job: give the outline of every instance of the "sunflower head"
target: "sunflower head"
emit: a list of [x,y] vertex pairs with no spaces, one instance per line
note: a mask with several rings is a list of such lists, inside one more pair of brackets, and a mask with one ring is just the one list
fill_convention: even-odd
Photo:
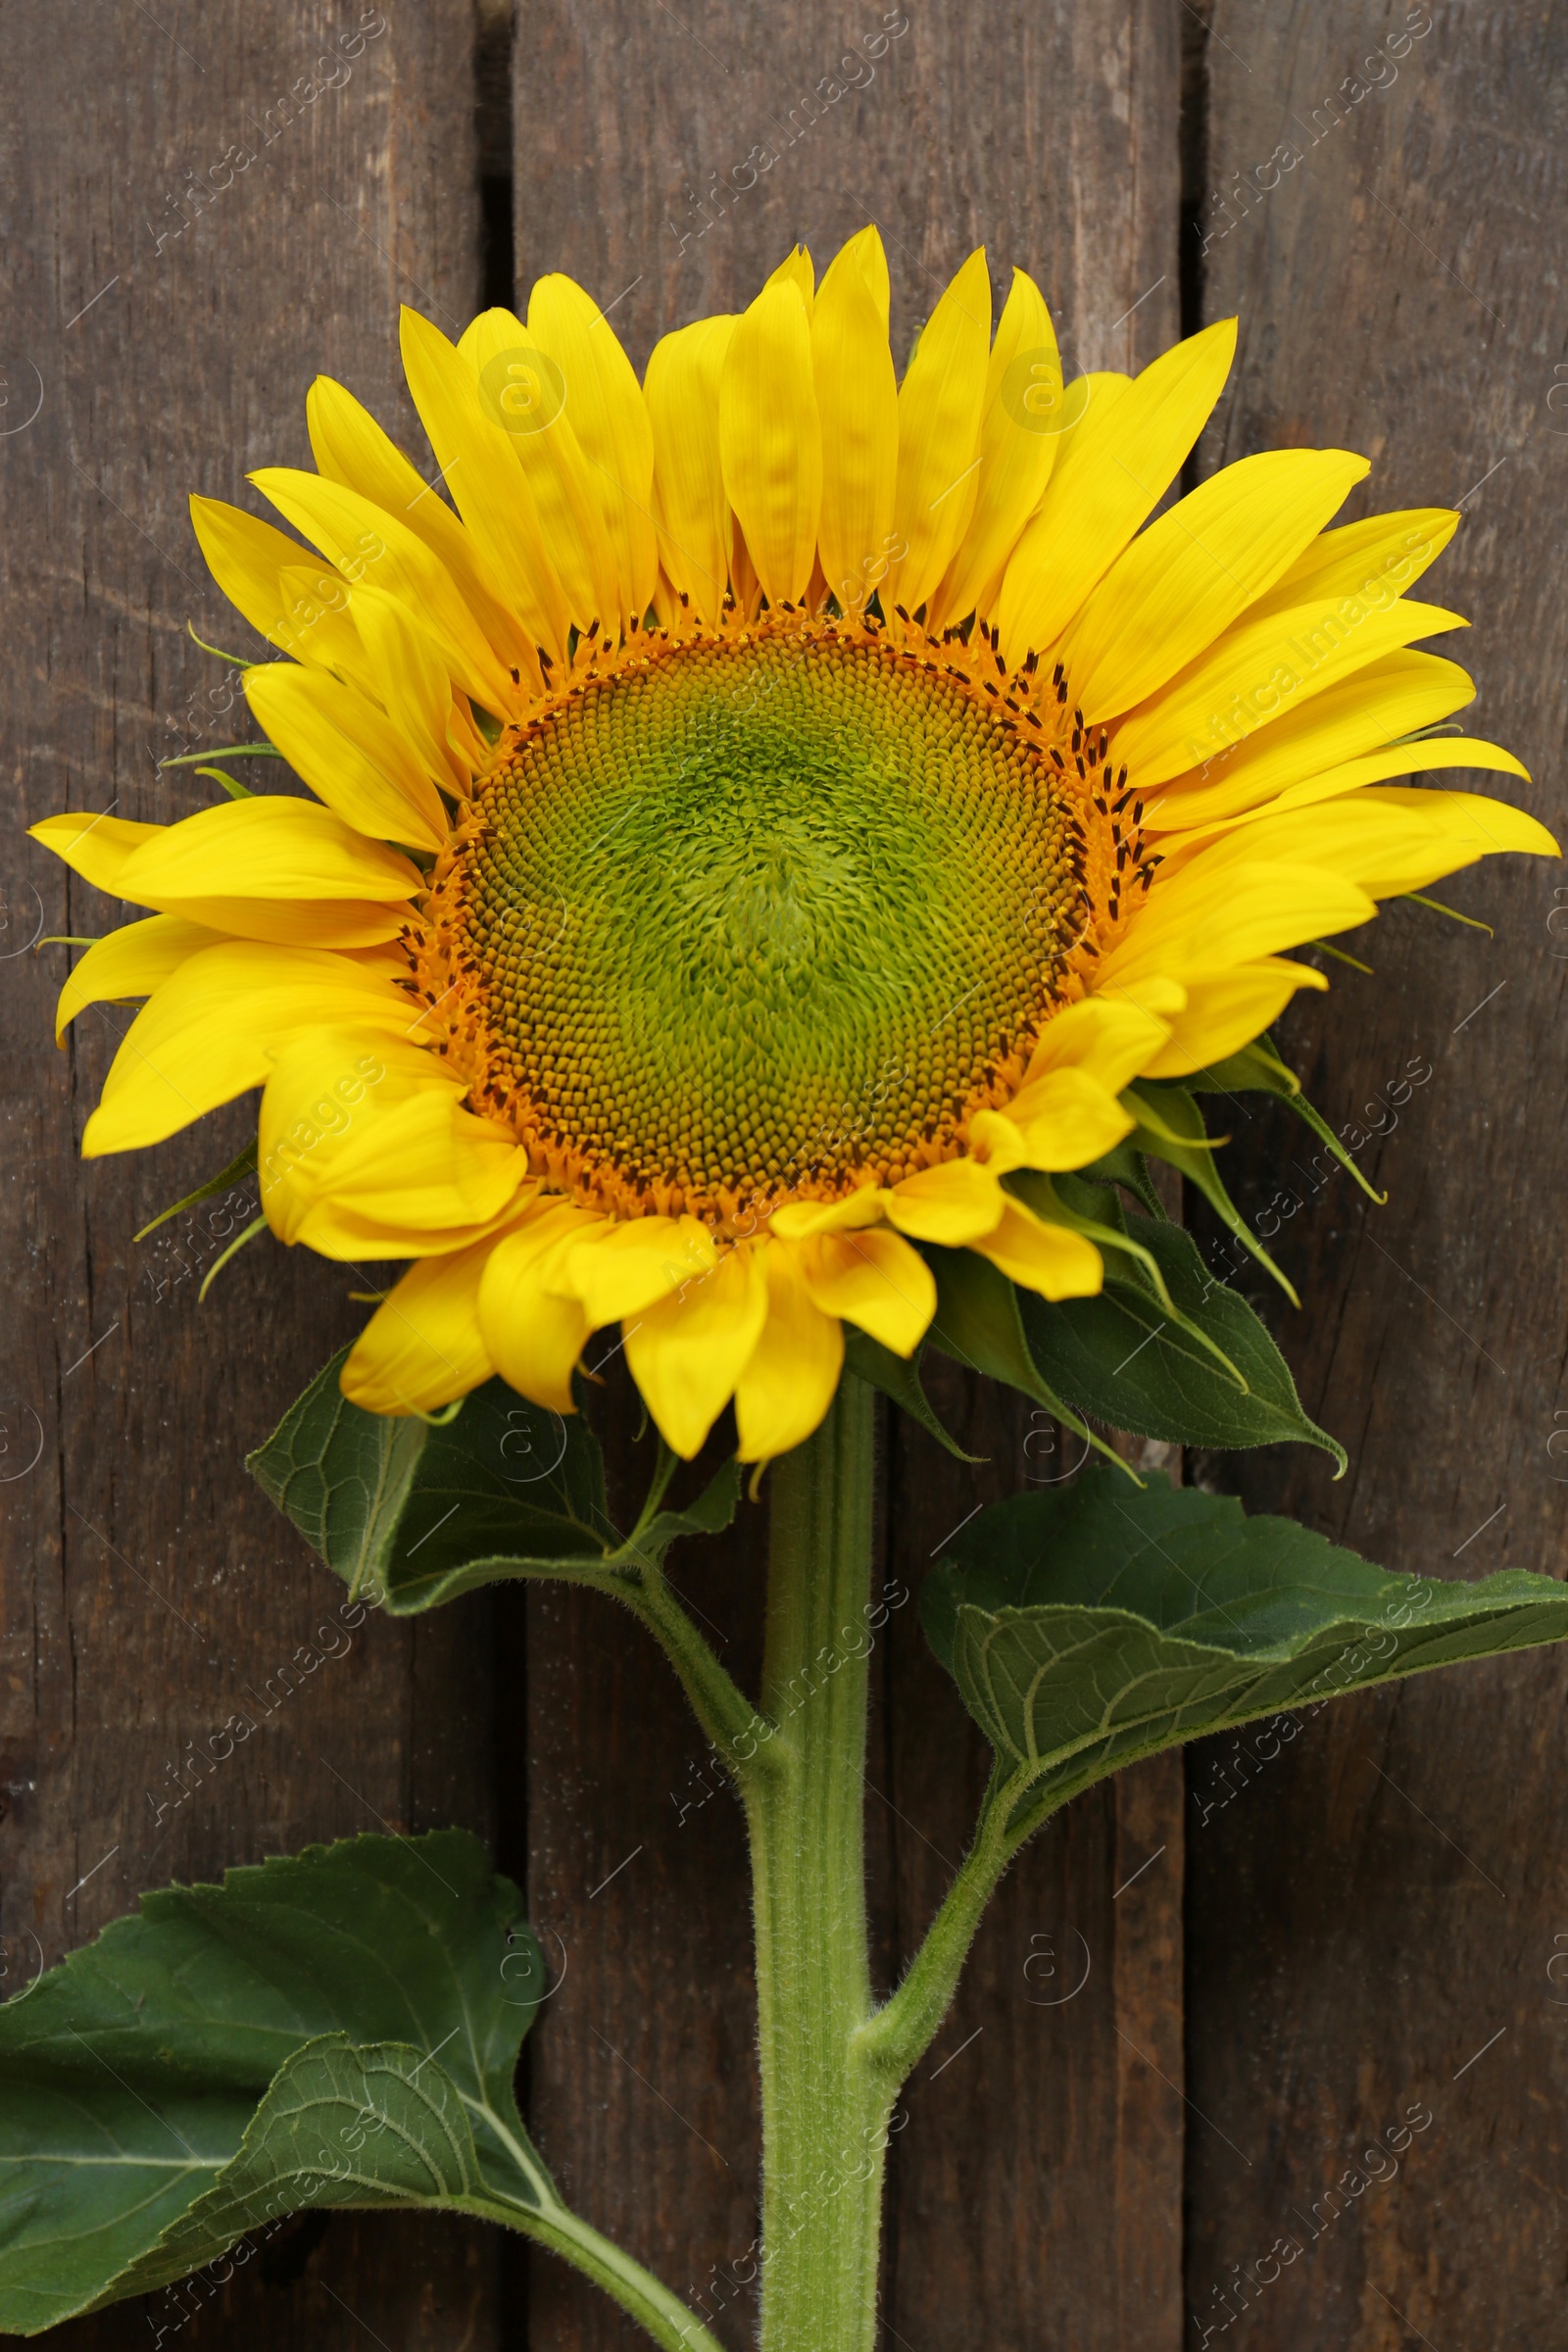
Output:
[[33,829],[86,880],[151,912],[92,946],[62,994],[61,1024],[92,1002],[144,996],[86,1133],[89,1152],[144,1146],[258,1085],[262,1202],[274,1233],[347,1262],[405,1261],[344,1369],[348,1396],[382,1413],[435,1410],[495,1374],[563,1412],[593,1335],[614,1325],[662,1435],[688,1456],[733,1399],[743,1458],[769,1458],[811,1433],[841,1376],[845,1324],[904,1357],[921,1347],[937,1305],[931,1251],[966,1251],[1048,1300],[1094,1295],[1119,1236],[1052,1178],[1103,1167],[1124,1142],[1192,1152],[1173,1083],[1247,1049],[1318,970],[1286,955],[1496,849],[1553,850],[1535,820],[1500,802],[1395,784],[1418,765],[1524,770],[1490,743],[1420,736],[1471,698],[1463,671],[1413,647],[1456,617],[1407,596],[1458,520],[1428,509],[1329,527],[1367,464],[1346,451],[1289,450],[1241,460],[1152,519],[1224,383],[1235,323],[1212,325],[1131,377],[1102,372],[1064,385],[1044,299],[1017,271],[994,333],[986,258],[973,255],[935,307],[901,384],[887,344],[888,270],[869,228],[816,280],[808,255],[792,253],[742,317],[707,318],[662,340],[639,384],[606,318],[569,279],[542,279],[523,318],[491,310],[456,343],[406,312],[404,365],[439,473],[428,483],[346,389],[320,378],[308,405],[317,470],[252,477],[294,533],[199,498],[194,526],[218,581],[273,652],[244,675],[252,712],[312,796],[246,794],[165,826],[67,813]]
[[519,1138],[539,1174],[570,1196],[616,1216],[690,1214],[731,1241],[792,1200],[839,1200],[961,1156],[975,1112],[1012,1100],[1054,1009],[1081,995],[1101,944],[1153,870],[1136,859],[1119,871],[1105,850],[1138,844],[1136,816],[1110,814],[1101,788],[1102,743],[1063,756],[1072,734],[1057,702],[1009,677],[992,648],[897,643],[873,623],[785,609],[645,633],[586,665],[506,738],[465,831],[442,855],[412,941],[430,1027],[469,1081],[470,1100]]

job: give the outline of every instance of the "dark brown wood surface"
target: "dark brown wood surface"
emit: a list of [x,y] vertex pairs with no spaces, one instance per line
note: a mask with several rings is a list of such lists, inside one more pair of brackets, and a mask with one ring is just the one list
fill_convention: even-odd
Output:
[[[34,932],[100,930],[115,913],[15,831],[60,806],[169,817],[206,797],[155,760],[231,736],[225,671],[183,633],[248,650],[189,539],[185,491],[243,498],[248,466],[307,460],[302,398],[323,368],[407,432],[394,350],[400,299],[451,325],[507,285],[506,0],[388,0],[384,27],[344,55],[376,8],[86,3],[8,19],[1,434],[12,794],[3,888],[7,1111],[0,1725],[0,1923],[9,1983],[88,1936],[146,1886],[366,1826],[474,1822],[520,1878],[560,1981],[528,2054],[531,2119],[569,2194],[742,2344],[750,2339],[757,2105],[743,1836],[665,1670],[634,1624],[593,1597],[549,1592],[461,1603],[412,1632],[369,1621],[203,1780],[190,1755],[316,1635],[338,1592],[238,1474],[237,1459],[358,1317],[342,1274],[259,1244],[194,1304],[212,1235],[131,1247],[136,1227],[238,1148],[242,1112],[143,1156],[81,1164],[74,1148],[125,1013],[88,1014],[65,1054],[48,1041],[63,950],[27,953]],[[1136,366],[1202,317],[1242,310],[1239,371],[1198,467],[1297,439],[1367,449],[1376,504],[1464,502],[1468,520],[1435,593],[1476,616],[1477,724],[1517,746],[1558,807],[1565,630],[1557,582],[1568,433],[1568,330],[1559,258],[1568,32],[1545,6],[1442,8],[1391,57],[1409,11],[1330,0],[1126,0],[764,11],[742,0],[522,0],[512,56],[515,277],[566,268],[606,303],[639,366],[664,328],[743,301],[797,236],[822,261],[869,218],[888,243],[900,353],[973,244],[1037,275],[1074,367]],[[951,2018],[908,2091],[890,2175],[884,2340],[916,2352],[1173,2352],[1227,2317],[1250,2347],[1562,2346],[1568,1934],[1558,1667],[1527,1659],[1312,1715],[1276,1759],[1223,1745],[1124,1776],[1054,1824],[1003,1887]],[[1236,1188],[1273,1210],[1307,1311],[1281,1324],[1307,1403],[1352,1449],[1345,1483],[1281,1454],[1210,1470],[1401,1568],[1555,1567],[1568,1459],[1558,1184],[1568,922],[1553,872],[1517,863],[1439,891],[1496,924],[1495,940],[1400,906],[1284,1034],[1336,1125],[1430,1062],[1365,1164],[1391,1204],[1287,1173],[1295,1132],[1259,1116],[1233,1152]],[[978,1473],[899,1423],[884,1430],[879,1554],[891,1610],[876,1659],[868,1796],[877,1966],[893,1982],[960,1854],[984,1774],[982,1749],[903,1599],[967,1511],[1068,1467],[1042,1416],[941,1366],[933,1384]],[[179,2322],[180,2343],[599,2351],[641,2339],[574,2276],[477,2230],[342,2219],[302,2225],[238,2285]],[[675,1574],[743,1674],[756,1668],[765,1520],[748,1508],[729,1539],[675,1556]],[[1412,2105],[1434,2119],[1332,2224],[1313,2204]],[[177,2317],[157,2300],[57,2331],[52,2342],[120,2352]],[[611,1457],[619,1496],[636,1507],[635,1409],[611,1377]],[[1292,2234],[1303,2251],[1267,2286],[1254,2266]],[[1302,159],[1257,185],[1282,141]]]
[[[1233,2283],[1283,2238],[1300,2246],[1222,2340],[1251,2347],[1558,2346],[1568,2340],[1561,2285],[1568,2235],[1568,2019],[1557,1939],[1568,1927],[1568,1800],[1561,1772],[1564,1670],[1547,1655],[1449,1675],[1325,1710],[1273,1761],[1194,1751],[1188,1841],[1189,2303],[1208,2325],[1238,2307]],[[1476,623],[1453,648],[1481,688],[1464,723],[1515,747],[1538,778],[1521,796],[1562,831],[1565,630],[1562,599],[1546,585],[1560,558],[1568,475],[1568,293],[1553,260],[1568,160],[1568,24],[1539,7],[1263,6],[1220,0],[1209,44],[1207,193],[1230,191],[1231,227],[1204,255],[1208,315],[1241,312],[1238,368],[1205,462],[1299,439],[1351,446],[1377,461],[1359,506],[1460,505],[1466,519],[1431,592]],[[1343,1435],[1353,1460],[1341,1484],[1298,1454],[1255,1460],[1242,1482],[1251,1504],[1285,1507],[1393,1567],[1449,1577],[1512,1566],[1562,1573],[1565,1285],[1561,1212],[1567,1087],[1561,868],[1510,859],[1436,891],[1495,927],[1495,939],[1401,906],[1350,943],[1376,976],[1333,966],[1330,997],[1299,1000],[1281,1035],[1328,1117],[1390,1130],[1362,1158],[1389,1204],[1374,1209],[1342,1175],[1318,1186],[1285,1120],[1259,1119],[1238,1153],[1261,1201],[1282,1186],[1280,1249],[1307,1305],[1281,1323],[1308,1409]],[[1386,2181],[1324,2200],[1389,2166],[1365,2150],[1412,2104],[1433,2115]],[[1278,182],[1242,209],[1236,178],[1279,157]],[[1400,1104],[1396,1084],[1411,1063],[1432,1072]]]
[[[229,1266],[200,1308],[194,1295],[219,1247],[204,1220],[132,1246],[140,1225],[232,1158],[255,1116],[242,1107],[144,1155],[80,1163],[76,1144],[128,1010],[87,1013],[60,1053],[51,1034],[66,949],[30,950],[35,933],[97,933],[121,913],[22,836],[21,826],[64,807],[166,820],[210,801],[214,789],[187,768],[157,773],[157,760],[253,734],[225,664],[198,651],[185,629],[239,652],[256,644],[209,580],[185,514],[190,490],[252,502],[244,472],[266,463],[309,464],[304,394],[319,368],[344,376],[399,431],[409,429],[395,355],[399,300],[466,318],[476,296],[472,39],[460,0],[398,9],[157,0],[151,9],[81,0],[67,10],[20,7],[6,17],[3,486],[7,712],[4,842],[5,1410],[0,1870],[8,1981],[86,1939],[146,1887],[386,1823],[398,1829],[492,1819],[491,1692],[482,1607],[405,1628],[334,1618],[342,1592],[244,1475],[239,1460],[360,1318],[353,1275],[259,1241]],[[133,2304],[56,2332],[63,2347],[184,2345],[483,2347],[496,2341],[496,2240],[482,2230],[345,2217],[280,2236],[216,2302]],[[222,1762],[197,1760],[234,1716],[257,1727]]]

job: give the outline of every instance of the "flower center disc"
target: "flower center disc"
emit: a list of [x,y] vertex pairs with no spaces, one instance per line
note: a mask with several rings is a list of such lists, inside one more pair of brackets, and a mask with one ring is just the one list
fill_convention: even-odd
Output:
[[512,1122],[543,1170],[606,1205],[725,1218],[793,1194],[831,1198],[872,1175],[888,1182],[955,1153],[967,1115],[1012,1090],[1048,1011],[1078,922],[1085,853],[1066,785],[964,678],[924,667],[892,648],[795,625],[679,644],[587,685],[522,735],[483,791],[479,830],[456,876],[460,960],[482,1013],[485,1106]]

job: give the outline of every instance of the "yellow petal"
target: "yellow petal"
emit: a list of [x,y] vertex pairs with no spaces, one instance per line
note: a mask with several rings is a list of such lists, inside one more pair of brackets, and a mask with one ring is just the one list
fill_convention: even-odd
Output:
[[[28,830],[95,887],[235,938],[329,948],[368,947],[395,938],[406,919],[406,898],[416,869],[344,826],[330,811],[300,799],[260,797],[197,811],[172,826],[149,825],[71,813],[42,820]],[[229,897],[179,887],[192,882],[191,850],[200,851],[209,883],[244,881],[248,892],[270,889],[275,896]],[[296,811],[306,821],[292,830],[287,814],[241,817],[235,830],[222,835],[223,821],[239,810]],[[323,894],[310,898],[311,877],[293,854],[316,849],[321,856],[314,886]],[[324,896],[345,866],[359,888],[353,898]],[[191,827],[205,828],[194,844],[180,838]],[[253,852],[270,842],[259,867]],[[321,820],[327,831],[312,831],[312,820]]]
[[191,955],[157,989],[122,1039],[82,1141],[84,1157],[161,1142],[205,1113],[266,1080],[276,1047],[300,1031],[329,1020],[352,1022],[365,1033],[361,1053],[373,1058],[381,1037],[402,1035],[408,1023],[408,1001],[375,966],[327,952],[232,941]]
[[620,578],[623,604],[615,619],[640,623],[652,599],[658,559],[653,517],[654,440],[648,410],[636,376],[607,318],[590,297],[568,277],[555,273],[537,280],[529,299],[528,326],[540,346],[561,368],[566,384],[565,410],[587,463]]
[[49,849],[92,886],[118,898],[126,895],[121,888],[121,879],[131,858],[146,845],[163,837],[171,828],[113,817],[107,813],[70,812],[44,818],[27,829],[30,837]]
[[527,470],[518,462],[513,436],[503,428],[501,406],[485,401],[469,367],[435,325],[406,307],[401,314],[401,344],[406,377],[449,491],[492,572],[505,583],[525,628],[557,662],[564,662],[569,621],[587,622],[593,591],[586,564],[573,565],[569,587],[564,577],[576,535],[554,537],[540,509]]
[[[1082,1167],[1115,1147],[1135,1124],[1100,1076],[1086,1069],[1065,1067],[1046,1072],[1025,1086],[1007,1106],[1006,1116],[1021,1137],[1022,1156],[1012,1163],[1047,1171],[1063,1171]],[[1163,1043],[1163,1024],[1141,1023],[1145,1054]],[[984,1143],[983,1113],[971,1123],[975,1146]]]
[[870,294],[886,337],[890,309],[890,277],[882,240],[875,224],[869,224],[847,240],[835,256],[815,293],[814,304],[819,307],[840,273],[850,271],[859,276]]
[[579,1302],[547,1290],[546,1281],[560,1256],[598,1221],[593,1214],[572,1204],[551,1202],[491,1250],[480,1282],[478,1306],[481,1335],[498,1370],[523,1396],[564,1414],[575,1410],[570,1377],[591,1330],[587,1314]]
[[428,851],[438,850],[448,835],[444,812],[427,771],[411,756],[407,740],[384,711],[352,686],[327,672],[271,662],[245,673],[242,683],[259,726],[319,799],[361,835],[405,843]]
[[799,290],[808,324],[813,317],[814,291],[814,270],[809,253],[803,245],[797,244],[786,258],[770,274],[764,285],[792,284]]
[[1267,958],[1229,969],[1188,971],[1185,976],[1185,1006],[1169,1016],[1170,1041],[1147,1065],[1147,1074],[1153,1077],[1180,1077],[1223,1059],[1268,1030],[1298,989],[1327,990],[1329,981],[1315,969],[1281,958]]
[[307,419],[318,473],[357,492],[409,525],[442,563],[499,657],[507,665],[524,667],[534,685],[541,683],[533,638],[509,605],[505,588],[486,563],[472,537],[440,497],[437,483],[427,484],[365,408],[345,388],[328,377],[318,376],[307,398]]
[[856,1232],[829,1232],[798,1246],[802,1270],[811,1298],[824,1312],[851,1322],[897,1354],[908,1357],[923,1338],[936,1309],[936,1283],[928,1265],[910,1244],[884,1226]]
[[1074,703],[1093,725],[1140,703],[1200,654],[1270,586],[1370,469],[1366,459],[1343,451],[1290,449],[1253,455],[1224,468],[1152,523],[1119,558],[1059,643]]
[[1347,598],[1306,605],[1257,618],[1247,612],[1200,657],[1114,726],[1111,736],[1110,763],[1125,763],[1145,792],[1208,760],[1371,662],[1423,636],[1469,625],[1462,617],[1438,608],[1402,599],[1381,611]]
[[844,1342],[840,1322],[816,1303],[792,1248],[766,1245],[760,1253],[766,1298],[766,1321],[735,1386],[739,1458],[744,1461],[768,1460],[799,1446],[816,1430],[831,1404],[843,1365]]
[[306,1243],[323,1255],[398,1257],[450,1250],[474,1237],[512,1207],[527,1176],[527,1156],[510,1135],[461,1107],[462,1084],[434,1054],[405,1038],[385,1037],[367,1054],[363,1030],[319,1026],[297,1035],[277,1050],[262,1100],[258,1141],[261,1202],[273,1231],[284,1243]]
[[971,1153],[993,1176],[1001,1177],[1027,1163],[1027,1150],[1023,1134],[1006,1113],[992,1109],[982,1109],[969,1120],[967,1140]]
[[804,299],[794,277],[770,280],[734,327],[725,356],[720,389],[719,439],[724,483],[763,591],[772,604],[803,599],[815,556],[823,478],[822,436],[812,373],[811,335]]
[[991,1230],[1002,1215],[1005,1200],[995,1174],[974,1159],[956,1159],[920,1171],[896,1185],[886,1197],[885,1213],[890,1223],[913,1239],[958,1247]]
[[1061,367],[1054,325],[1041,292],[1023,271],[1016,269],[989,360],[983,407],[974,509],[953,560],[930,601],[928,626],[961,621],[972,612],[989,614],[1006,564],[1044,494],[1060,445],[1064,418]]
[[[471,706],[456,704],[450,678],[428,636],[415,625],[401,603],[377,589],[364,585],[353,592],[353,617],[375,666],[376,697],[422,774],[443,791],[467,795],[476,766],[486,762],[489,751],[471,721]],[[447,827],[434,793],[426,796],[444,838]]]
[[1385,785],[1367,788],[1306,808],[1265,816],[1207,848],[1179,878],[1201,875],[1208,892],[1223,891],[1235,874],[1256,871],[1250,861],[1261,857],[1323,866],[1377,899],[1416,890],[1489,855],[1516,852],[1554,857],[1560,853],[1552,836],[1531,815],[1486,796]]
[[786,1240],[803,1240],[817,1233],[856,1230],[870,1226],[882,1218],[890,1195],[885,1189],[866,1184],[838,1199],[824,1202],[806,1200],[790,1202],[776,1210],[770,1224],[773,1232]]
[[1181,1003],[1181,989],[1168,987],[1158,1003],[1134,1004],[1094,995],[1054,1015],[1047,1024],[1030,1061],[1019,1101],[1030,1095],[1034,1084],[1052,1073],[1087,1067],[1110,1095],[1117,1097],[1129,1082],[1146,1068],[1149,1054],[1158,1050],[1166,1034],[1163,1014]]
[[[520,472],[537,520],[539,559],[559,582],[566,617],[581,629],[598,620],[614,637],[622,603],[618,568],[590,468],[565,409],[569,390],[562,370],[512,312],[492,308],[473,321],[457,348],[472,378],[481,420],[494,426]],[[453,491],[471,527],[477,527],[479,493],[470,486],[467,494],[473,513],[464,503],[460,470]],[[517,505],[505,471],[491,466],[511,513]],[[424,337],[427,351],[435,355],[437,346]]]
[[470,1392],[493,1375],[495,1368],[480,1331],[477,1308],[480,1280],[495,1243],[488,1239],[458,1251],[417,1261],[387,1294],[353,1348],[339,1378],[344,1396],[366,1410],[388,1415],[429,1412]]
[[406,523],[352,489],[304,470],[277,467],[258,469],[248,478],[308,540],[327,556],[351,585],[374,585],[399,598],[415,621],[432,636],[455,683],[493,712],[506,716],[519,705],[519,690],[464,599],[455,579],[429,546]]
[[1270,845],[1249,833],[1237,855],[1220,857],[1228,846],[1222,843],[1180,871],[1146,903],[1102,965],[1097,985],[1103,989],[1111,979],[1130,984],[1136,975],[1173,970],[1186,985],[1187,967],[1247,962],[1366,921],[1376,913],[1375,901],[1351,880],[1313,862],[1270,861]]
[[821,563],[827,585],[847,614],[859,612],[886,576],[893,544],[895,487],[899,456],[898,394],[884,313],[856,253],[848,248],[830,267],[816,301],[811,329],[813,378],[822,430],[822,483],[819,539]]
[[1475,688],[1467,672],[1449,660],[1417,651],[1400,650],[1363,666],[1290,713],[1276,718],[1215,758],[1184,772],[1153,793],[1143,819],[1146,832],[1184,829],[1239,813],[1326,769],[1378,750],[1448,717],[1474,700]]
[[768,1253],[766,1246],[731,1248],[709,1275],[684,1292],[652,1306],[624,1328],[628,1364],[658,1428],[673,1450],[687,1460],[697,1453],[734,1390],[760,1336],[768,1308],[768,1286],[759,1260]]
[[1372,604],[1383,604],[1407,591],[1440,556],[1453,536],[1460,518],[1457,510],[1428,509],[1380,514],[1314,538],[1270,591],[1263,610],[1288,611],[1305,602],[1354,596]]
[[674,587],[711,626],[716,621],[723,603],[728,567],[728,508],[719,450],[719,396],[724,360],[736,320],[728,316],[706,318],[662,339],[649,360],[645,388],[656,452],[655,500],[662,566]]
[[1175,478],[1219,395],[1234,354],[1236,321],[1226,318],[1180,343],[1146,368],[1129,386],[1110,380],[1075,420],[1072,387],[1065,402],[1070,433],[1037,514],[1020,540],[1004,579],[999,611],[1004,651],[1010,665],[1017,666],[1030,649],[1043,652],[1055,641]]
[[349,588],[340,570],[270,524],[222,502],[193,496],[189,503],[194,532],[216,581],[226,597],[261,635],[297,661],[365,681],[366,659],[349,615]]
[[396,936],[409,896],[424,887],[417,868],[399,853],[355,831],[328,808],[291,797],[257,796],[201,809],[135,848],[120,872],[121,895],[164,912],[175,912],[244,938],[302,939],[322,945],[360,945]]
[[1412,773],[1456,768],[1509,773],[1529,781],[1528,771],[1512,753],[1480,739],[1436,737],[1379,752],[1329,768],[1288,788],[1264,806],[1184,833],[1163,836],[1162,881],[1179,863],[1213,841],[1274,817]]
[[1009,1199],[1000,1223],[993,1232],[969,1245],[980,1254],[991,1260],[1013,1282],[1053,1300],[1097,1296],[1102,1286],[1102,1261],[1095,1245],[1079,1234],[1038,1218],[1020,1202]]
[[899,393],[899,451],[894,528],[904,552],[892,565],[882,602],[912,614],[927,602],[947,569],[974,506],[973,475],[978,467],[981,411],[986,386],[992,319],[990,282],[983,247],[971,254],[941,296],[925,327]]
[[692,1216],[651,1217],[605,1223],[564,1256],[554,1278],[555,1286],[583,1304],[593,1329],[634,1315],[686,1285],[702,1280],[717,1262],[717,1253],[708,1229]]
[[56,1035],[59,1040],[69,1022],[90,1004],[147,997],[196,953],[220,943],[220,935],[206,927],[170,915],[156,915],[124,925],[95,942],[74,965],[61,991],[56,1017]]

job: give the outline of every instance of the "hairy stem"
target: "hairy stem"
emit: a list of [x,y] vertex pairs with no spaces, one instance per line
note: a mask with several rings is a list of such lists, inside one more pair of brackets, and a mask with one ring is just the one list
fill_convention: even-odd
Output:
[[742,1780],[752,1838],[763,2129],[762,2343],[765,2352],[869,2352],[876,2335],[876,2285],[884,2157],[893,2091],[858,2052],[857,2041],[872,2012],[865,1905],[863,1830],[874,1407],[870,1390],[851,1378],[815,1437],[774,1465],[762,1712],[774,1734],[763,1750],[769,1768]]
[[722,2347],[684,2303],[631,2256],[567,2208],[551,2203],[543,2208],[483,2198],[454,2200],[465,2209],[516,2230],[550,2248],[609,2293],[665,2352],[724,2352]]
[[995,1767],[981,1809],[974,1839],[911,1965],[894,1995],[869,2019],[857,2037],[857,2057],[896,2093],[930,2044],[949,2008],[987,1902],[1022,1839],[1007,1833],[1006,1824],[1018,1784]]
[[617,1592],[661,1644],[681,1682],[700,1724],[741,1788],[752,1778],[764,1776],[769,1768],[771,1730],[734,1682],[659,1569],[651,1567],[617,1579]]
[[[1006,1825],[1028,1776],[992,1774],[972,1845],[902,1984],[881,2008],[872,2000],[866,1917],[863,1812],[869,1654],[874,1397],[865,1384],[848,1377],[816,1436],[772,1465],[766,1641],[760,1710],[740,1690],[657,1568],[617,1572],[613,1588],[653,1633],[675,1668],[704,1730],[730,1770],[746,1808],[752,1847],[763,2135],[761,2352],[871,2352],[877,2337],[876,2294],[885,2157],[896,2095],[946,2016],[986,1902],[1024,1838]],[[639,2310],[660,2342],[670,2340]]]

